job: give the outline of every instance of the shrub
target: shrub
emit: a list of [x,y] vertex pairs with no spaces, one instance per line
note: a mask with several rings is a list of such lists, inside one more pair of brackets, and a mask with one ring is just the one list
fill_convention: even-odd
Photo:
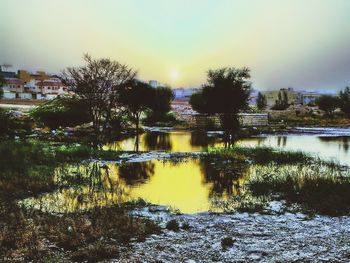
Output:
[[222,248],[225,249],[232,247],[233,247],[234,243],[234,239],[233,239],[230,237],[224,237],[226,238],[222,238],[221,243]]
[[175,231],[175,232],[179,231],[179,226],[178,222],[174,219],[172,220],[171,220],[167,223],[166,227],[168,230]]
[[32,110],[30,114],[33,118],[51,129],[55,129],[62,126],[63,127],[74,126],[92,121],[88,113],[88,109],[84,101],[78,99],[74,97],[59,97],[51,101],[46,102],[33,110]]

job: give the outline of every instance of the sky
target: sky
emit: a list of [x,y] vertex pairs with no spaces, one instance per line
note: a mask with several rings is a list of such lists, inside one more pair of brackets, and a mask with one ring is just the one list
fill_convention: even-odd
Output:
[[0,63],[11,63],[14,69],[43,70],[56,73],[69,66],[79,66],[83,64],[83,54],[88,53],[95,58],[106,57],[127,64],[137,70],[140,78],[146,80],[154,79],[174,87],[195,87],[205,83],[207,70],[223,67],[249,67],[251,71],[253,86],[261,90],[268,90],[286,87],[293,87],[297,89],[337,91],[350,84],[350,0],[98,0],[0,0]]

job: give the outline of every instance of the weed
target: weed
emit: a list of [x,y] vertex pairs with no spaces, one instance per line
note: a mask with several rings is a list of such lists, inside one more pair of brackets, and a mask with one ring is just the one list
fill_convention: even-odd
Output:
[[176,232],[179,231],[180,227],[179,228],[179,223],[174,219],[172,220],[171,220],[166,224],[166,228],[169,230]]

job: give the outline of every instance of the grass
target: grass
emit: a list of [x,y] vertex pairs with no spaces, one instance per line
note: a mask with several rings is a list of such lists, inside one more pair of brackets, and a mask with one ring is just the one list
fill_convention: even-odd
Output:
[[168,223],[167,221],[166,228],[166,229],[176,232],[180,230],[180,227],[178,222],[174,219],[172,221],[171,219]]
[[251,160],[255,163],[261,164],[265,164],[273,162],[280,164],[305,163],[314,159],[311,156],[299,151],[288,151],[276,150],[272,148],[264,147],[248,147],[234,146],[230,148],[215,148],[209,150],[209,157],[219,157],[225,159],[250,160]]
[[243,194],[229,197],[230,198],[224,199],[213,197],[211,200],[211,210],[215,212],[215,211],[228,213],[239,212],[246,212],[250,213],[261,212],[267,208],[268,202],[272,200],[266,195],[253,196],[248,193]]
[[118,254],[120,245],[128,243],[132,237],[140,241],[144,240],[148,235],[160,233],[160,227],[151,220],[140,218],[134,218],[129,215],[123,206],[117,206],[101,208],[96,208],[88,212],[64,214],[60,216],[37,211],[19,209],[16,205],[9,206],[2,206],[0,214],[0,256],[4,257],[13,258],[17,255],[22,255],[26,261],[34,260],[38,260],[43,257],[48,257],[54,255],[56,249],[53,251],[47,247],[47,243],[52,244],[51,247],[57,247],[59,251],[64,251],[63,257],[76,261],[93,261],[112,258],[118,258]]
[[[242,170],[245,175],[245,184],[240,186],[238,195],[230,196],[226,199],[212,197],[212,209],[227,212],[239,211],[242,212],[266,212],[268,201],[278,198],[286,200],[289,205],[298,205],[305,213],[317,213],[326,215],[337,216],[346,215],[350,214],[350,205],[348,201],[350,198],[350,168],[331,161],[325,161],[302,152],[285,151],[275,150],[271,148],[254,148],[235,146],[228,149],[211,149],[207,157],[213,164],[220,174],[222,171],[225,176],[232,171]],[[243,162],[245,169],[238,168]],[[226,178],[222,176],[219,178]]]
[[275,194],[279,194],[281,198],[286,200],[290,204],[299,204],[307,213],[318,213],[326,215],[335,216],[348,215],[350,212],[350,171],[335,167],[331,167],[324,165],[315,165],[311,166],[295,165],[277,166],[275,163],[264,167],[255,167],[249,182],[249,189],[254,196],[263,196]]
[[301,151],[293,151],[277,150],[273,148],[267,147],[245,147],[236,145],[230,148],[215,148],[209,149],[208,154],[208,158],[242,161],[250,161],[256,164],[261,164],[263,165],[271,163],[275,163],[279,165],[290,164],[302,164],[306,165],[313,164],[325,165],[331,167],[338,167],[342,166],[333,161],[326,161]]
[[[86,211],[77,212],[58,215],[42,212],[18,206],[17,200],[27,197],[34,197],[46,192],[50,192],[68,186],[80,186],[90,182],[97,188],[104,174],[95,177],[93,171],[101,171],[92,165],[89,169],[90,173],[84,177],[78,178],[80,174],[71,174],[73,166],[86,159],[97,158],[116,160],[119,156],[119,152],[94,149],[85,145],[53,143],[30,140],[26,141],[4,141],[0,143],[0,258],[15,259],[19,258],[23,261],[37,261],[41,259],[49,261],[86,261],[93,262],[99,260],[118,257],[120,246],[129,242],[132,237],[140,241],[151,234],[159,233],[160,229],[158,225],[147,219],[135,218],[128,214],[128,210],[145,202],[139,201],[122,205],[115,205],[107,207],[96,207]],[[58,170],[66,170],[66,173],[58,172]],[[65,178],[57,178],[58,173]]]

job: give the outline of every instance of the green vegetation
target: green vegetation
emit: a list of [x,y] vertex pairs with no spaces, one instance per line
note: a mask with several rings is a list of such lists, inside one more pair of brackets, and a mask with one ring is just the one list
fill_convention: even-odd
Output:
[[146,83],[139,81],[134,81],[134,83],[128,88],[122,91],[121,94],[120,99],[123,105],[124,105],[131,116],[132,121],[136,124],[136,136],[138,140],[139,128],[141,114],[148,109],[149,109],[154,97],[155,90],[151,86]]
[[229,149],[224,148],[220,149],[213,148],[209,150],[209,156],[214,158],[227,159],[232,159],[244,161],[247,160],[251,160],[255,163],[260,164],[265,164],[273,162],[280,164],[307,163],[314,161],[313,157],[302,152],[296,151],[288,151],[276,150],[272,148],[264,147],[243,147],[235,145],[235,146]]
[[30,134],[32,126],[32,120],[25,116],[17,117],[16,118],[15,114],[7,110],[1,109],[0,107],[0,138],[12,138],[15,136],[23,137],[26,135]]
[[237,163],[243,163],[250,159],[252,163],[249,167],[246,174],[249,174],[246,185],[241,189],[240,195],[232,196],[226,200],[217,199],[214,195],[212,202],[213,210],[218,209],[228,212],[232,211],[261,212],[266,210],[269,201],[275,199],[277,194],[279,199],[286,200],[288,205],[296,204],[307,213],[319,213],[333,216],[346,215],[350,214],[350,206],[348,202],[350,195],[348,190],[350,186],[350,168],[338,164],[330,161],[325,161],[300,152],[277,151],[270,148],[248,148],[236,146],[230,149],[214,149],[209,152],[209,158],[222,173],[227,173],[227,166],[232,167],[237,167]]
[[253,195],[264,196],[274,194],[279,194],[281,198],[285,200],[290,204],[298,204],[308,212],[315,213],[319,213],[334,216],[346,215],[350,213],[350,205],[348,201],[350,197],[349,189],[350,185],[350,176],[349,169],[345,170],[340,167],[331,167],[327,165],[322,165],[316,164],[311,166],[301,165],[292,165],[283,166],[272,164],[264,167],[259,166],[254,168],[254,172],[249,181],[249,188]]
[[3,96],[3,91],[2,87],[4,86],[6,82],[5,83],[5,79],[1,73],[0,75],[0,100]]
[[235,68],[223,68],[215,70],[209,70],[207,74],[207,80],[208,84],[198,93],[191,96],[190,103],[193,109],[201,113],[212,114],[219,114],[221,125],[225,133],[225,141],[229,147],[231,146],[235,140],[239,127],[238,113],[248,107],[248,100],[251,89],[251,84],[249,81],[250,73],[248,68],[237,69]]
[[143,121],[145,125],[152,126],[172,126],[176,123],[176,119],[174,115],[170,113],[171,107],[171,102],[174,98],[174,95],[172,91],[169,87],[159,87],[154,90],[153,98],[149,106],[149,110],[146,111],[146,115]]
[[349,118],[350,118],[350,87],[346,87],[343,92],[342,90],[339,95],[340,107],[340,108],[345,115]]
[[234,243],[235,240],[230,237],[224,237],[226,238],[222,238],[221,243],[222,248],[225,249],[233,247]]
[[339,103],[339,98],[333,96],[327,95],[322,95],[317,99],[315,103],[321,110],[325,111],[326,116],[333,116],[335,109],[338,107]]
[[260,111],[265,109],[267,105],[266,96],[264,95],[260,92],[258,93],[257,102],[257,107],[259,111],[260,109]]
[[[67,163],[74,163],[89,158],[117,159],[119,153],[94,149],[87,146],[76,144],[63,144],[40,142],[34,141],[4,141],[0,143],[0,256],[15,259],[17,254],[24,258],[20,261],[34,261],[45,258],[53,258],[57,261],[71,260],[80,261],[92,261],[118,257],[119,245],[129,242],[132,237],[142,241],[148,235],[161,232],[159,226],[149,220],[133,218],[128,213],[128,208],[146,204],[144,203],[120,204],[107,207],[96,207],[82,212],[66,213],[59,215],[47,213],[23,207],[19,207],[16,200],[26,197],[38,196],[43,193],[74,186],[80,186],[85,180],[79,180],[79,175],[70,173],[69,177],[57,179],[56,169]],[[93,185],[98,187],[97,182],[102,178],[95,178],[96,174],[90,173]]]
[[273,107],[270,109],[275,110],[286,110],[289,106],[288,99],[288,95],[286,91],[285,90],[278,92],[278,98],[275,103]]
[[166,228],[169,230],[174,231],[176,232],[180,230],[180,228],[179,223],[175,220],[177,219],[172,219],[174,220],[170,220],[166,225]]
[[49,127],[51,129],[56,129],[60,127],[73,127],[77,125],[90,122],[91,120],[86,103],[83,101],[75,97],[59,97],[51,101],[47,101],[31,111],[30,115],[37,121],[45,126]]
[[[149,235],[160,233],[160,227],[149,220],[130,217],[125,209],[121,206],[116,206],[100,208],[95,208],[87,212],[63,214],[64,215],[56,215],[18,208],[16,204],[11,205],[2,206],[0,212],[0,225],[5,227],[0,227],[0,256],[4,257],[13,258],[18,254],[24,258],[20,261],[36,261],[45,258],[55,257],[59,261],[69,260],[94,262],[98,260],[113,258],[118,258],[119,250],[121,244],[127,244],[131,238],[135,238],[140,241]],[[49,248],[47,245],[47,240],[52,244]]]
[[92,120],[95,142],[99,142],[104,136],[111,125],[112,120],[116,118],[115,117],[122,109],[122,103],[118,100],[122,91],[132,85],[136,76],[136,71],[130,68],[126,65],[120,64],[119,62],[104,58],[102,59],[92,59],[87,53],[84,57],[86,65],[74,68],[67,68],[63,75],[63,80],[75,93],[78,99],[84,102],[88,110],[89,118]]

